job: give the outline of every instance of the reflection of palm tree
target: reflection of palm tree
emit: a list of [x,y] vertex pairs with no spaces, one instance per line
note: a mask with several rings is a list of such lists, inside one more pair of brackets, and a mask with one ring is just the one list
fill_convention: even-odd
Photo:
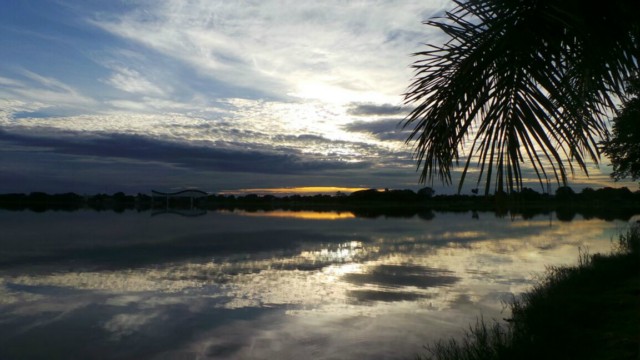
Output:
[[497,191],[522,189],[523,177],[521,164],[525,158],[529,160],[542,186],[543,180],[552,177],[559,183],[566,185],[568,173],[574,173],[574,164],[587,174],[587,162],[591,159],[597,163],[599,158],[598,139],[606,134],[605,113],[614,107],[616,97],[624,97],[624,82],[638,70],[640,31],[637,16],[640,12],[640,0],[581,1],[524,0],[518,1],[496,0],[456,0],[457,7],[443,17],[427,22],[441,29],[451,39],[445,44],[415,54],[421,58],[415,62],[416,76],[406,95],[406,102],[415,105],[404,125],[415,127],[408,141],[416,141],[416,157],[422,169],[421,180],[437,177],[449,185],[452,181],[451,169],[461,158],[465,164],[459,184],[459,191],[472,161],[477,161],[480,169],[478,184],[486,177],[485,193],[489,192],[493,178]]

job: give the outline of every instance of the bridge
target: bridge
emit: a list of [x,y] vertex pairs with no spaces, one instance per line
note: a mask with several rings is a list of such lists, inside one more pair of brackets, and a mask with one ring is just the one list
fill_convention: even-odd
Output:
[[209,195],[209,193],[203,191],[198,189],[186,189],[181,191],[173,192],[164,192],[155,190],[151,190],[152,196],[152,204],[155,197],[161,197],[165,198],[165,207],[169,209],[169,198],[173,197],[178,198],[190,198],[190,208],[193,209],[194,203],[194,198],[198,198],[205,197]]

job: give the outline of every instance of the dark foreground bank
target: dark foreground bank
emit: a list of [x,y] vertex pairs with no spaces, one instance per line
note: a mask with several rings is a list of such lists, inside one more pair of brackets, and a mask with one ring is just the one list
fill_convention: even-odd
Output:
[[426,347],[426,353],[416,359],[444,360],[457,359],[473,360],[478,359],[640,359],[640,227],[636,226],[620,236],[614,251],[609,255],[596,255],[580,254],[579,265],[572,267],[551,267],[544,278],[531,290],[509,304],[513,316],[505,323],[481,319],[459,340],[443,340]]

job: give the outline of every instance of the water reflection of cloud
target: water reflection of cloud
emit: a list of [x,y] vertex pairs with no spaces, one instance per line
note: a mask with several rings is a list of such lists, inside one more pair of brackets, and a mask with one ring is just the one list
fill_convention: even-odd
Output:
[[138,331],[144,326],[160,315],[156,312],[152,312],[150,313],[132,313],[118,314],[106,322],[103,327],[112,334],[112,339],[117,340],[125,336],[129,336]]
[[4,306],[9,305],[16,303],[21,303],[39,300],[43,298],[43,295],[35,294],[28,292],[22,291],[22,289],[16,289],[15,286],[12,290],[11,283],[7,283],[7,281],[3,279],[0,279],[0,306]]
[[[0,269],[0,334],[4,324],[28,323],[33,319],[48,319],[49,323],[31,321],[32,327],[22,326],[27,337],[33,329],[63,320],[51,314],[65,314],[63,318],[83,320],[89,310],[102,320],[100,330],[110,333],[114,342],[123,345],[141,333],[150,333],[170,339],[170,332],[180,332],[182,343],[162,352],[169,357],[187,354],[217,358],[233,357],[262,358],[276,357],[280,354],[328,356],[329,348],[361,347],[352,351],[365,357],[380,353],[363,351],[361,345],[374,343],[369,351],[385,351],[382,344],[414,342],[421,345],[415,333],[437,331],[424,326],[459,329],[480,314],[501,317],[502,302],[525,290],[548,265],[572,263],[577,259],[579,246],[589,245],[591,253],[610,249],[609,235],[617,225],[594,220],[549,225],[547,219],[521,220],[496,219],[486,216],[475,222],[460,221],[462,215],[443,214],[429,224],[419,219],[347,219],[330,223],[294,220],[290,223],[278,223],[282,218],[250,218],[255,229],[238,228],[237,233],[214,233],[211,228],[196,228],[195,232],[179,236],[187,248],[210,249],[223,244],[227,252],[183,253],[192,257],[163,258],[151,263],[84,270],[66,262],[52,263],[37,271],[20,272],[14,269]],[[271,242],[258,248],[244,252],[254,242]],[[395,332],[406,334],[404,339],[393,339]],[[237,221],[236,215],[226,214],[229,222]],[[167,248],[181,249],[177,240]],[[287,232],[271,226],[291,226]],[[336,332],[350,333],[346,337]]]
[[357,303],[378,302],[414,301],[426,298],[432,298],[433,294],[402,291],[376,290],[348,290],[348,296],[356,300]]
[[343,280],[352,284],[360,286],[367,285],[372,285],[389,288],[413,287],[423,289],[450,285],[456,282],[459,278],[453,275],[453,273],[447,270],[435,269],[423,266],[409,265],[390,265],[378,265],[362,273],[352,273],[344,275]]
[[[225,324],[201,336],[188,346],[189,350],[203,357],[207,354],[216,354],[219,348],[229,350],[212,359],[236,358],[241,359],[289,359],[312,358],[335,359],[380,358],[409,358],[424,349],[421,346],[441,336],[461,331],[460,316],[464,317],[465,324],[475,319],[474,315],[467,317],[457,312],[436,312],[426,306],[417,308],[412,302],[377,302],[375,307],[370,304],[353,307],[354,311],[345,316],[344,312],[324,309],[317,313],[303,313],[291,312],[297,316],[282,317],[278,312],[257,318],[249,324],[244,322]],[[247,339],[241,343],[237,343],[239,338]]]
[[32,276],[26,275],[13,277],[10,283],[31,286],[38,286],[42,287],[47,286],[81,290],[107,291],[114,292],[139,292],[154,291],[164,293],[172,293],[181,291],[187,288],[201,287],[204,282],[191,279],[171,279],[171,269],[170,269],[153,270],[131,271],[91,272],[72,272],[44,275]]
[[[389,233],[364,242],[355,240],[339,243],[308,243],[295,252],[281,252],[270,257],[243,255],[239,257],[221,257],[209,262],[189,262],[167,263],[160,267],[106,271],[60,272],[44,275],[22,275],[11,278],[11,283],[33,286],[51,286],[117,293],[155,292],[162,294],[179,293],[193,289],[205,289],[207,296],[224,297],[230,300],[218,305],[229,308],[258,307],[269,305],[320,304],[329,301],[346,301],[353,286],[395,287],[403,289],[436,287],[461,282],[460,286],[474,299],[480,298],[474,292],[490,291],[501,284],[511,284],[510,290],[519,291],[531,283],[531,272],[542,271],[549,260],[573,259],[576,255],[576,246],[601,236],[602,231],[593,233],[602,224],[580,224],[581,228],[590,230],[591,238],[582,231],[580,237],[572,236],[572,230],[551,228],[543,221],[522,227],[525,238],[509,238],[514,235],[507,228],[503,234],[496,230],[494,237],[501,240],[488,240],[487,231],[467,230],[434,232],[411,235],[396,235]],[[443,295],[434,299],[442,308],[449,300]],[[493,269],[491,274],[486,273],[487,268]],[[354,289],[377,291],[381,289]],[[395,264],[413,264],[401,266]]]

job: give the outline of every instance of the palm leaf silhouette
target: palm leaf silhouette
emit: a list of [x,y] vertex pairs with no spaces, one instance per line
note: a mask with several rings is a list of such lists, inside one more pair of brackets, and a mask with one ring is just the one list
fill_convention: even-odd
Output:
[[607,135],[607,114],[614,108],[618,98],[623,98],[625,81],[638,72],[639,46],[639,23],[635,18],[640,12],[640,2],[627,0],[594,1],[512,0],[469,0],[455,1],[455,9],[425,23],[443,30],[450,40],[443,45],[428,45],[427,50],[416,53],[414,79],[405,95],[405,102],[414,107],[402,125],[414,128],[406,142],[415,142],[415,153],[421,181],[437,178],[446,184],[451,184],[453,167],[464,163],[458,187],[459,192],[473,162],[478,166],[478,186],[485,178],[485,195],[491,191],[492,181],[496,191],[519,191],[525,179],[523,164],[528,161],[541,185],[548,179],[555,179],[559,184],[566,185],[568,176],[578,169],[588,175],[588,162],[599,162],[598,141]]

